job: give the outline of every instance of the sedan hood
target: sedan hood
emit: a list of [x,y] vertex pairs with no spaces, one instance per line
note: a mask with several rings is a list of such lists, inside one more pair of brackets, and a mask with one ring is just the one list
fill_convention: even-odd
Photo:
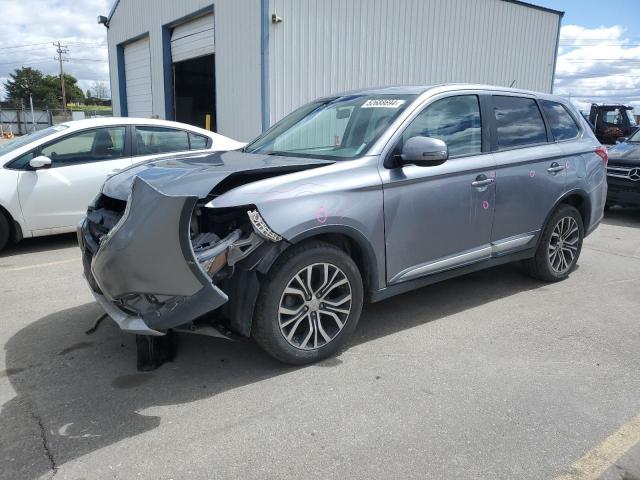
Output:
[[632,142],[634,143],[625,142],[613,146],[608,152],[610,162],[616,165],[633,166],[640,166],[640,143]]
[[[277,156],[261,154],[250,154],[237,151],[229,151],[206,154],[179,156],[152,160],[135,165],[108,178],[103,187],[102,194],[121,200],[127,200],[134,180],[137,176],[164,195],[173,196],[196,196],[204,199],[215,186],[228,177],[241,174],[247,177],[246,183],[266,177],[329,165],[334,161],[305,158]],[[233,182],[238,185],[244,182]]]

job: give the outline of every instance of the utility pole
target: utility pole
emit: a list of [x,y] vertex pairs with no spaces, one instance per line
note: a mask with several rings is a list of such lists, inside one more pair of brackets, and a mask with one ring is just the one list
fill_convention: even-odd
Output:
[[56,51],[58,55],[54,59],[59,61],[60,71],[60,75],[62,95],[63,109],[63,114],[65,121],[67,118],[66,105],[66,101],[65,84],[64,77],[63,62],[68,61],[63,55],[69,52],[66,45],[62,46],[59,40],[56,44],[54,41],[53,45],[57,47]]

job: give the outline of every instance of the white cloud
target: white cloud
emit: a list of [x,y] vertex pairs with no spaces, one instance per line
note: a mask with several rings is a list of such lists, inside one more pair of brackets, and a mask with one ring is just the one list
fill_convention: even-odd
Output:
[[618,26],[589,29],[574,25],[565,25],[561,30],[554,93],[568,97],[582,110],[588,110],[591,103],[623,103],[635,106],[635,113],[640,115],[640,46],[626,38],[624,29]]
[[3,21],[0,30],[0,98],[4,98],[4,89],[2,85],[10,73],[24,65],[37,69],[46,74],[59,74],[58,62],[54,60],[56,53],[52,42],[60,40],[64,44],[68,45],[68,62],[63,63],[65,71],[78,78],[80,87],[85,91],[96,81],[103,81],[109,84],[106,38],[106,29],[96,21],[97,15],[108,15],[113,0],[84,0],[80,2],[72,0],[3,0]]

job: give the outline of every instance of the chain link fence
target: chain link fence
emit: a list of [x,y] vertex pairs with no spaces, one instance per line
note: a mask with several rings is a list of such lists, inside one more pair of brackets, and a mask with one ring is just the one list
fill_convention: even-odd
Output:
[[69,109],[65,112],[61,109],[35,109],[32,116],[31,109],[17,108],[0,108],[0,137],[15,135],[22,135],[46,128],[53,125],[73,120],[79,120],[91,118],[111,117],[113,113],[111,109],[99,109],[84,108],[81,110]]

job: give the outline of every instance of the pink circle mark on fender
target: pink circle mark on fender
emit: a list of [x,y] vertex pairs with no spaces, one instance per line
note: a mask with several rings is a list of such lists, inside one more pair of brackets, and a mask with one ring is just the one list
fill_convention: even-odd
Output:
[[530,170],[529,175],[531,178],[535,177],[536,173],[535,170]]
[[482,206],[484,210],[485,208],[485,210],[489,208],[489,202],[485,200],[484,202],[483,200]]
[[319,223],[323,224],[327,221],[328,215],[327,208],[323,206],[319,206],[316,213],[316,218],[318,222]]

